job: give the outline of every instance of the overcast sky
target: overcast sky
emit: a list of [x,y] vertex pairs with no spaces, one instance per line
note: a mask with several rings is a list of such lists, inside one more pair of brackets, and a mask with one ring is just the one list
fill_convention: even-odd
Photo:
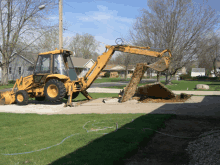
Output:
[[[105,50],[104,44],[111,45],[115,45],[115,38],[125,37],[128,35],[128,31],[132,26],[135,20],[135,18],[141,15],[140,10],[144,8],[148,10],[147,0],[108,0],[104,1],[98,0],[63,0],[63,19],[65,26],[66,24],[67,29],[63,31],[64,38],[73,36],[77,33],[81,34],[88,33],[94,36],[96,40],[105,43],[100,45],[99,50],[100,54],[104,52]],[[216,10],[220,10],[220,0],[210,0],[206,3]],[[58,22],[59,18],[58,11],[53,11],[51,14],[51,19]],[[202,3],[204,0],[193,0],[197,3]]]

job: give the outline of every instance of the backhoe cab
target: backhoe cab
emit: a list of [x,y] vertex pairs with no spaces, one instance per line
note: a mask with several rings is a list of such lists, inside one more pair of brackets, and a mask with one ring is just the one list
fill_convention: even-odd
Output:
[[[67,50],[54,50],[56,51],[52,51],[38,54],[38,58],[36,64],[34,68],[34,75],[37,81],[38,80],[40,79],[36,77],[41,77],[44,75],[54,74],[58,74],[63,75],[69,77],[71,81],[77,80],[77,76],[70,56],[72,55],[72,52]],[[36,81],[35,81],[36,83],[38,82]]]

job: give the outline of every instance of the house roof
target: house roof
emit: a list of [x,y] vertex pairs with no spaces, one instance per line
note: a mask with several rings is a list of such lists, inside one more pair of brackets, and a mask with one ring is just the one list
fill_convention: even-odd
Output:
[[192,72],[205,72],[205,68],[192,68]]
[[15,53],[11,56],[13,60],[13,57],[17,57],[15,56],[19,57],[33,65],[34,65],[37,59],[38,55],[38,53],[30,52],[24,52],[20,54]]
[[34,64],[36,62],[38,55],[38,53],[30,52],[25,53],[18,56],[20,56],[24,58],[30,62],[32,62]]
[[[128,68],[129,70],[137,68],[136,67],[136,65],[128,65]],[[122,64],[121,66],[125,68],[124,64],[123,66]]]
[[[117,68],[121,68],[125,69],[125,66],[123,65],[109,64],[110,65],[106,65],[106,67],[102,70],[115,70]],[[129,70],[135,69],[135,65],[129,65],[128,67],[128,71]],[[118,69],[121,70],[123,69]]]
[[71,57],[74,67],[83,68],[85,68],[85,66],[88,62],[92,60],[93,61],[92,59],[87,59],[76,57],[71,56],[73,57]]
[[109,64],[108,66],[107,64],[103,70],[109,70],[117,66],[118,65],[113,64]]

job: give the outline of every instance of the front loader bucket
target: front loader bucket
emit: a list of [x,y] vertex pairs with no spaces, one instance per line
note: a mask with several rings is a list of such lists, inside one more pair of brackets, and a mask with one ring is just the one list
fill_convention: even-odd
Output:
[[10,104],[15,103],[15,95],[13,91],[5,91],[7,92],[0,93],[0,105],[6,105]]
[[156,62],[152,64],[146,66],[160,72],[165,71],[167,68],[168,70],[169,64],[169,62],[167,58],[166,57],[162,57],[162,59],[161,59]]

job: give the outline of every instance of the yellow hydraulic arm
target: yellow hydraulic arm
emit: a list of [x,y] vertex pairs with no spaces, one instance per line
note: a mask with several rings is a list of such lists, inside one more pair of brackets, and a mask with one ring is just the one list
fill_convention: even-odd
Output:
[[[80,90],[84,91],[90,87],[92,83],[93,83],[100,73],[104,68],[114,53],[115,51],[119,51],[128,53],[142,55],[156,57],[161,57],[162,59],[152,64],[147,66],[158,71],[165,71],[169,66],[171,55],[171,54],[170,50],[167,49],[161,52],[159,52],[148,50],[151,48],[149,47],[140,47],[136,46],[120,45],[111,45],[113,46],[107,45],[106,47],[106,51],[100,56],[98,57],[96,62],[95,63],[87,73],[84,77],[78,79],[81,81],[83,85],[82,89]],[[165,52],[168,52],[170,57],[162,57]]]

